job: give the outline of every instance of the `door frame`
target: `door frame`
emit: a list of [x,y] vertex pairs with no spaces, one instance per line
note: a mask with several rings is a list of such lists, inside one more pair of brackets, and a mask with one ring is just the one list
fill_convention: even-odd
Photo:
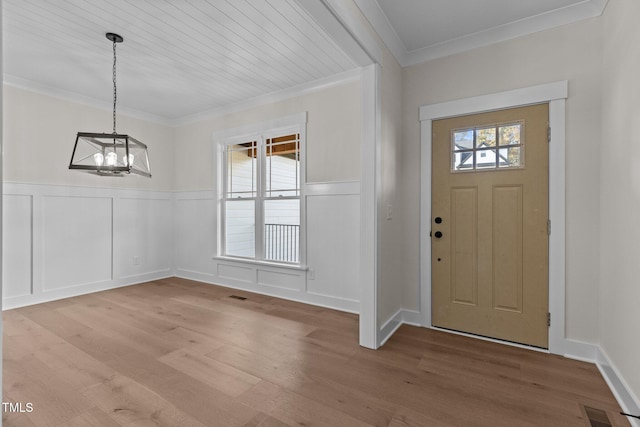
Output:
[[549,329],[549,352],[555,354],[565,354],[568,349],[565,337],[565,152],[565,106],[568,95],[568,80],[446,102],[420,106],[421,139],[420,242],[420,284],[419,288],[420,300],[421,322],[423,327],[434,328],[431,321],[431,203],[432,121],[452,117],[486,112],[549,102],[549,120],[551,141],[549,145],[549,218],[551,222],[551,233],[549,237],[549,311],[551,315],[551,325]]

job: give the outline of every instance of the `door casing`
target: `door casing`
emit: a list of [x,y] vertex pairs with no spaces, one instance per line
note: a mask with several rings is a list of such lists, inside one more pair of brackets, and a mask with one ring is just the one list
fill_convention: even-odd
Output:
[[551,315],[551,325],[549,329],[549,352],[555,354],[565,354],[569,352],[569,344],[565,337],[565,101],[568,96],[568,81],[552,83],[424,106],[420,108],[421,136],[421,179],[420,202],[420,301],[421,323],[423,327],[433,327],[431,323],[431,240],[429,236],[431,229],[431,140],[433,120],[549,102],[549,118],[551,142],[549,144],[549,217],[551,221],[551,234],[549,238],[549,311]]

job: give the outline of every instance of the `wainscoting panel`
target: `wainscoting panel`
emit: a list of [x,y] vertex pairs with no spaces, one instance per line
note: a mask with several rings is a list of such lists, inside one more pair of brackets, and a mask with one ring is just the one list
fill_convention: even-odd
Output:
[[211,191],[201,192],[181,192],[175,194],[174,224],[175,236],[175,249],[174,258],[177,271],[181,271],[196,273],[205,273],[209,275],[213,273],[211,256],[215,253],[216,243],[216,235],[215,205]]
[[217,276],[226,283],[242,282],[244,284],[252,284],[256,282],[256,272],[253,266],[235,265],[224,263],[217,263]]
[[118,230],[114,235],[114,246],[120,249],[114,252],[114,265],[119,268],[115,273],[115,277],[126,278],[133,278],[149,272],[159,272],[167,269],[172,265],[173,221],[173,206],[171,198],[132,198],[125,197],[115,200],[116,211],[121,213],[114,218],[114,230]]
[[255,263],[221,257],[217,249],[217,208],[213,192],[206,191],[194,192],[180,192],[175,194],[175,270],[177,276],[250,291],[351,312],[358,312],[361,285],[359,272],[360,262],[359,240],[360,234],[359,209],[359,182],[333,182],[308,184],[305,188],[306,217],[306,264],[295,268],[264,263]]
[[33,197],[29,195],[16,195],[4,195],[3,202],[3,297],[10,298],[32,295],[32,245]]
[[284,289],[298,291],[302,291],[304,286],[304,272],[302,271],[291,270],[287,271],[274,271],[262,269],[258,269],[257,274],[258,274],[257,281],[259,285],[274,288]]
[[43,196],[42,203],[42,288],[44,292],[83,285],[88,285],[112,280],[112,198],[103,197],[57,196]]
[[360,228],[359,211],[360,199],[358,195],[321,195],[307,198],[307,212],[308,264],[310,271],[307,287],[307,292],[318,295],[338,297],[349,300],[360,301],[360,265],[359,260]]
[[3,308],[8,309],[147,281],[173,275],[173,193],[148,191],[10,183],[4,182],[3,283]]

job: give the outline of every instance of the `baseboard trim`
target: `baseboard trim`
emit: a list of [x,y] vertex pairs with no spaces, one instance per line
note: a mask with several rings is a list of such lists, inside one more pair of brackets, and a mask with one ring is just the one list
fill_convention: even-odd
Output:
[[[596,365],[624,412],[636,415],[640,414],[640,400],[636,397],[622,377],[619,372],[606,353],[599,345],[597,348],[597,358]],[[628,417],[628,419],[632,426],[636,427],[640,427],[640,420]]]
[[378,336],[379,338],[378,348],[384,345],[392,336],[401,325],[405,324],[415,326],[421,326],[420,318],[421,314],[418,311],[399,309],[396,313],[387,320],[380,328]]
[[299,291],[283,288],[278,288],[261,285],[255,285],[251,282],[243,282],[231,279],[228,279],[210,274],[181,269],[176,269],[176,277],[203,282],[209,284],[221,286],[273,297],[302,303],[344,312],[355,314],[359,314],[360,308],[360,304],[358,301],[315,294],[309,293],[303,293]]
[[7,310],[69,298],[124,287],[161,279],[172,277],[174,273],[169,269],[155,272],[145,273],[118,279],[83,285],[74,286],[51,291],[8,298],[3,298],[2,305],[2,311]]
[[[594,364],[596,365],[623,411],[632,414],[640,414],[640,400],[636,397],[606,353],[599,345],[564,339],[562,343],[562,356],[568,358]],[[421,326],[421,312],[400,309],[381,326],[379,332],[379,347],[385,344],[403,324]],[[441,330],[451,333],[513,346],[520,347],[536,351],[547,352],[546,350],[480,337],[468,334],[431,327],[431,329]],[[629,421],[633,427],[640,427],[640,420],[629,418]]]
[[597,363],[598,346],[594,344],[565,339],[561,342],[562,351],[559,353],[564,357],[572,359],[592,363]]

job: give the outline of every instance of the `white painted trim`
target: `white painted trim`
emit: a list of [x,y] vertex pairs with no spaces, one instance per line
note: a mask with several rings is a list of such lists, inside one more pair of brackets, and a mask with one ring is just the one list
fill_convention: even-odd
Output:
[[[214,216],[216,227],[216,249],[212,257],[224,257],[228,259],[237,259],[225,255],[226,250],[224,246],[225,236],[224,226],[226,218],[223,212],[225,201],[225,189],[227,185],[225,147],[229,145],[252,140],[257,141],[260,154],[257,164],[258,182],[259,189],[254,199],[256,204],[255,215],[256,231],[261,231],[264,227],[264,222],[262,217],[265,197],[265,190],[264,149],[265,139],[274,135],[295,133],[299,133],[300,149],[300,174],[302,178],[299,197],[294,198],[300,200],[300,227],[299,250],[299,269],[306,270],[306,205],[305,201],[306,193],[306,131],[308,112],[303,112],[260,122],[247,124],[231,128],[219,130],[212,133],[213,147],[213,156],[212,160],[217,178],[213,193],[216,204]],[[241,262],[256,264],[269,263],[263,259],[264,255],[261,249],[263,245],[261,232],[256,232],[255,258]]]
[[403,323],[408,325],[415,326],[421,326],[421,313],[418,311],[412,310],[408,310],[404,309],[402,315]]
[[370,30],[354,12],[353,8],[349,8],[344,0],[321,0],[339,21],[349,34],[354,41],[356,41],[361,48],[367,55],[371,61],[360,63],[361,66],[369,65],[373,60],[373,63],[382,64],[382,50],[378,44],[378,42]]
[[[15,308],[109,289],[173,276],[173,261],[138,272],[122,273],[122,263],[116,264],[113,257],[113,249],[115,237],[112,227],[110,238],[112,247],[111,258],[105,261],[111,263],[109,276],[96,281],[77,283],[71,286],[47,290],[44,286],[43,261],[45,257],[44,248],[44,200],[48,198],[61,198],[106,199],[110,201],[111,213],[111,221],[117,220],[115,213],[119,213],[118,204],[125,200],[143,200],[168,202],[173,207],[174,193],[166,191],[88,187],[51,184],[40,184],[9,182],[3,182],[3,195],[29,196],[31,200],[31,243],[30,283],[24,285],[31,288],[28,294],[5,298],[3,306],[6,309]],[[172,242],[167,242],[161,247],[170,253],[167,258],[172,258]]]
[[28,295],[4,299],[2,307],[2,310],[6,310],[48,302],[88,294],[149,282],[150,281],[173,277],[174,273],[170,268],[162,271],[147,273],[94,283],[88,284],[80,284],[70,287],[53,291],[45,291]]
[[389,318],[380,328],[379,335],[380,342],[379,345],[383,346],[391,337],[403,323],[402,316],[402,309],[399,309],[396,313]]
[[419,293],[420,309],[422,316],[422,326],[427,327],[431,327],[432,314],[431,309],[431,246],[430,242],[431,224],[431,203],[432,195],[431,176],[432,154],[431,136],[432,134],[432,120],[425,119],[421,121],[421,136],[420,151],[421,163],[420,174],[421,178],[420,201],[420,222],[419,229],[420,239],[419,262],[419,274],[420,280]]
[[328,4],[326,0],[297,0],[298,5],[302,7],[333,40],[338,48],[339,48],[360,67],[369,65],[373,62],[367,51],[361,46]]
[[301,271],[307,271],[310,269],[304,265],[298,265],[288,264],[259,260],[238,258],[230,256],[215,255],[217,256],[212,256],[213,261],[214,260],[240,263],[247,266],[266,267],[271,267],[277,269],[281,269]]
[[262,286],[258,287],[250,283],[245,284],[238,281],[231,282],[211,274],[198,272],[182,269],[176,270],[176,277],[199,281],[205,283],[237,289],[255,293],[317,306],[340,311],[358,314],[360,310],[360,304],[358,301],[342,298],[328,296],[311,293],[302,293],[298,291],[289,289]]
[[105,197],[109,198],[114,197],[126,199],[165,200],[172,200],[173,196],[172,192],[167,191],[155,190],[122,189],[116,188],[102,188],[83,186],[74,186],[55,184],[21,183],[6,181],[3,184],[3,194],[12,195],[43,195],[57,197]]
[[[640,399],[633,392],[615,366],[611,361],[607,354],[601,347],[597,347],[597,366],[599,370],[624,412],[636,415],[640,415]],[[628,417],[632,426],[636,427],[640,427],[640,420]]]
[[549,308],[553,325],[549,330],[549,351],[555,354],[564,354],[570,350],[575,350],[576,346],[571,347],[565,336],[565,267],[564,263],[565,241],[565,123],[565,99],[568,95],[568,81],[562,81],[553,83],[425,106],[420,108],[421,130],[421,189],[420,238],[420,297],[423,327],[431,327],[431,241],[429,234],[431,226],[431,124],[432,120],[455,116],[516,107],[530,104],[550,102],[549,116],[552,140],[549,147],[550,164],[549,181],[549,217],[552,223],[552,230],[549,242],[550,247],[549,258]]
[[420,312],[411,310],[399,309],[396,313],[389,318],[380,328],[379,334],[380,340],[380,346],[383,346],[402,325],[421,326],[420,317],[421,316]]
[[545,84],[491,94],[444,102],[420,107],[420,121],[429,120],[441,119],[463,115],[476,113],[480,111],[485,112],[509,108],[509,106],[522,106],[547,102],[551,100],[566,99],[568,96],[568,81],[557,82]]
[[360,69],[356,68],[348,71],[307,83],[300,84],[284,90],[267,94],[242,101],[215,108],[192,115],[173,120],[168,120],[167,124],[176,127],[191,124],[200,121],[220,117],[237,112],[250,109],[317,92],[325,90],[359,80],[361,75]]
[[[113,100],[104,100],[83,95],[73,92],[53,87],[19,77],[5,74],[3,81],[5,85],[19,89],[39,94],[48,96],[65,101],[75,103],[105,111],[111,112],[113,108]],[[140,110],[119,106],[118,107],[118,115],[122,115],[162,125],[169,125],[169,119],[165,117],[145,112]]]
[[[175,119],[156,115],[137,110],[118,106],[118,112],[122,115],[170,127],[177,127],[190,124],[207,119],[212,119],[233,113],[250,109],[321,91],[360,80],[361,72],[358,67],[338,74],[306,83],[300,84],[280,91],[274,92],[238,102],[218,107],[195,114]],[[111,112],[112,103],[63,90],[49,87],[45,85],[9,75],[4,75],[4,84],[20,89],[56,98],[64,101],[71,102]]]
[[359,328],[359,341],[361,346],[374,349],[379,347],[377,320],[377,281],[378,277],[377,250],[377,202],[380,198],[380,153],[381,147],[380,116],[380,65],[375,64],[362,68],[362,136],[361,153],[362,163],[360,196],[361,212],[360,272],[362,293],[361,302]]
[[472,50],[481,47],[580,21],[599,16],[603,13],[608,0],[587,0],[571,5],[533,16],[439,43],[433,44],[420,49],[408,51],[376,1],[364,0],[354,0],[359,8],[400,64],[405,67],[425,62],[434,59]]
[[406,47],[377,1],[365,0],[354,0],[356,4],[366,18],[379,36],[381,37],[385,44],[395,57],[399,64],[403,65],[407,60],[407,54],[408,52]]

